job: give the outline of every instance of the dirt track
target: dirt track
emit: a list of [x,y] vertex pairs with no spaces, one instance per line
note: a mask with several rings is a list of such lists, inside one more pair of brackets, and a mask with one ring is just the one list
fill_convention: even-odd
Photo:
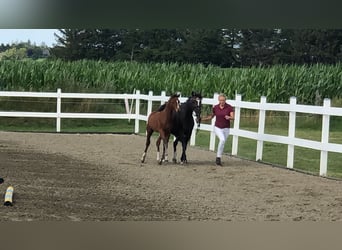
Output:
[[92,221],[133,220],[190,220],[277,221],[342,221],[342,182],[317,177],[225,156],[223,160],[224,167],[215,167],[213,163],[215,156],[214,152],[192,148],[188,150],[189,165],[184,166],[170,163],[159,166],[156,161],[155,137],[152,141],[145,164],[140,164],[140,158],[144,147],[145,137],[134,135],[105,135],[18,133],[0,132],[0,175],[6,182],[0,185],[0,193],[4,194],[9,185],[14,185],[14,207],[0,206],[0,221],[17,220],[21,221],[34,220]]

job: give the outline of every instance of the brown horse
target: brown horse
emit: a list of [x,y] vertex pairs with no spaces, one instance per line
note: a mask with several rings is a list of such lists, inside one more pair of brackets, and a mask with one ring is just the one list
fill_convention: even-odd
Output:
[[145,161],[146,153],[150,144],[150,138],[153,132],[158,131],[160,136],[163,141],[163,153],[161,158],[159,160],[159,148],[157,148],[158,152],[157,160],[159,161],[159,164],[161,164],[165,158],[165,152],[167,152],[168,143],[171,131],[172,116],[174,112],[178,112],[179,108],[179,94],[173,94],[169,99],[164,110],[162,111],[155,111],[150,114],[148,120],[146,127],[146,131],[147,137],[146,142],[146,146],[143,154],[141,160],[142,164]]

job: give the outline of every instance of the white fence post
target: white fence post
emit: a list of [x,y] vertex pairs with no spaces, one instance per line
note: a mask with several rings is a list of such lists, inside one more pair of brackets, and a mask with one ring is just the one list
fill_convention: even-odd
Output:
[[[290,100],[290,107],[289,118],[288,137],[293,140],[291,140],[292,142],[295,137],[296,119],[296,111],[294,111],[297,104],[297,101],[296,97],[291,97]],[[287,161],[287,168],[293,168],[294,164],[294,144],[288,144]]]
[[163,105],[165,103],[166,93],[167,92],[163,91],[161,93],[161,103],[159,104]]
[[[330,119],[330,115],[326,113],[327,114],[323,114],[322,119],[322,130],[321,143],[325,144],[329,143],[329,139]],[[326,176],[327,172],[327,165],[328,155],[328,151],[324,150],[321,150],[320,161],[320,175],[322,176]],[[324,106],[324,111],[328,111],[331,106],[331,102],[330,99],[325,98],[324,101],[323,108]]]
[[[130,116],[130,111],[129,104],[126,92],[124,95],[125,97],[124,98],[124,102],[125,106],[126,114],[129,114]],[[128,121],[129,123],[131,118],[129,116]]]
[[195,119],[193,116],[194,121],[194,125],[191,136],[190,141],[190,146],[195,146],[196,138],[197,128],[197,124]]
[[61,128],[61,120],[60,116],[61,112],[61,90],[59,87],[57,90],[57,103],[56,112],[57,116],[56,121],[56,132],[60,132]]
[[238,149],[238,137],[237,133],[239,129],[240,119],[241,115],[241,111],[240,104],[242,97],[239,93],[235,96],[236,104],[234,108],[234,130],[236,134],[233,135],[232,144],[232,155],[237,155]]
[[135,96],[136,94],[136,100],[135,117],[135,133],[138,134],[139,132],[139,124],[140,118],[139,120],[140,112],[140,90],[137,90]]
[[[264,133],[265,127],[266,109],[265,111],[266,97],[264,96],[262,96],[260,100],[259,118],[258,131],[258,136],[261,137]],[[262,160],[263,150],[263,140],[261,140],[260,137],[257,141],[256,160],[257,161],[258,161]]]
[[153,95],[153,91],[149,91],[148,96],[149,96],[147,108],[147,118],[152,111],[152,102],[153,104],[152,99]]
[[[215,149],[215,142],[216,136],[214,130],[214,126],[216,119],[216,117],[214,117],[211,122],[211,125],[212,129],[210,133],[210,141],[209,150],[214,151]],[[214,93],[213,100],[215,101],[219,100],[218,99],[219,94],[218,93]]]

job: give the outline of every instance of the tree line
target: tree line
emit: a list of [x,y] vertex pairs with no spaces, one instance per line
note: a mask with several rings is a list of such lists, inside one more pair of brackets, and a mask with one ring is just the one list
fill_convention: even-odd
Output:
[[342,29],[216,29],[86,29],[60,29],[59,34],[55,34],[57,45],[52,48],[48,48],[44,44],[37,46],[29,41],[10,45],[0,44],[0,60],[13,59],[20,59],[59,58],[70,61],[85,59],[112,61],[162,62],[194,63],[192,64],[214,65],[222,67],[235,67],[264,66],[280,64],[335,64],[342,61]]
[[46,58],[50,56],[50,52],[48,48],[44,43],[39,46],[34,43],[33,44],[29,41],[25,42],[15,43],[11,44],[7,44],[1,43],[0,46],[0,60],[14,60],[31,59],[36,60],[34,59]]
[[205,65],[215,65],[223,67],[265,66],[279,64],[314,64],[318,63],[329,64],[335,64],[342,61],[342,29],[220,29],[150,29],[146,30],[140,29],[61,29],[56,36],[57,45],[50,50],[53,57],[68,60],[92,59],[96,60],[117,61],[160,62],[198,63]]

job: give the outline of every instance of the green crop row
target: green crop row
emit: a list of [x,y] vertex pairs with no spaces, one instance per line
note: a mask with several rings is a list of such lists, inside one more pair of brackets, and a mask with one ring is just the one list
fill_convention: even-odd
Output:
[[291,96],[297,96],[298,103],[307,104],[321,103],[323,98],[334,98],[338,99],[342,97],[342,64],[332,65],[324,65],[320,64],[309,66],[303,66],[287,65],[268,67],[234,68],[221,68],[213,66],[204,67],[203,65],[168,63],[107,62],[86,60],[71,62],[66,62],[59,60],[53,60],[37,61],[25,60],[23,61],[0,61],[0,90],[33,91],[56,91],[57,88],[61,88],[63,92],[125,93],[132,93],[134,89],[139,89],[142,93],[146,93],[150,90],[157,94],[164,90],[169,94],[178,91],[187,95],[193,90],[202,92],[204,97],[212,97],[215,92],[223,92],[230,98],[234,98],[236,92],[242,95],[243,100],[250,101],[259,101],[260,96],[266,96],[268,102],[288,103]]

